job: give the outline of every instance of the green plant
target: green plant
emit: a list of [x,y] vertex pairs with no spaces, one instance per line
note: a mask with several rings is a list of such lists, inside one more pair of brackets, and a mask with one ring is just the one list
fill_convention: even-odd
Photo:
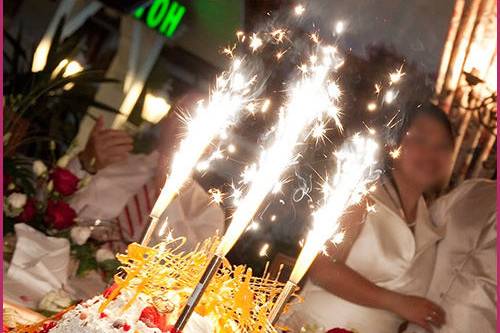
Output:
[[6,46],[4,54],[4,157],[14,156],[17,152],[35,158],[43,158],[47,153],[49,140],[58,143],[57,155],[64,153],[77,133],[81,119],[90,105],[111,112],[117,112],[117,110],[94,99],[93,95],[98,85],[104,83],[114,83],[118,81],[106,78],[102,70],[85,69],[70,75],[64,74],[68,64],[61,67],[61,61],[74,58],[79,50],[83,35],[83,31],[79,30],[69,37],[60,42],[64,19],[58,24],[47,58],[46,67],[40,72],[31,72],[33,57],[28,57],[21,44],[22,38],[22,29],[14,38],[9,32],[4,31]]

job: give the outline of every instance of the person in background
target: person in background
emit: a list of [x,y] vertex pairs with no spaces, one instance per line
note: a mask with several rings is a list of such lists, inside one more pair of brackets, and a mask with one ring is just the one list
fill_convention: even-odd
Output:
[[[182,125],[177,113],[171,112],[161,122],[160,138],[158,148],[149,155],[139,154],[131,154],[133,140],[125,131],[104,128],[103,119],[98,119],[90,135],[89,141],[79,156],[71,161],[68,167],[81,178],[86,174],[92,174],[90,182],[73,196],[70,203],[77,213],[79,221],[110,221],[118,227],[119,237],[124,243],[141,240],[149,221],[149,214],[169,172],[169,168],[172,156],[179,144]],[[168,231],[172,230],[174,236],[185,236],[188,240],[183,248],[188,249],[224,228],[224,213],[218,205],[212,202],[209,196],[196,180],[191,179],[163,214],[161,221],[153,238],[153,243],[166,236]],[[184,96],[177,102],[175,107],[188,110],[201,96],[192,93]],[[168,229],[165,224],[168,217]]]
[[419,107],[406,110],[405,117],[386,143],[386,172],[377,183],[374,191],[367,196],[366,202],[351,208],[341,221],[341,230],[345,232],[342,244],[327,244],[329,256],[319,255],[311,267],[308,279],[302,291],[304,302],[293,307],[284,323],[297,333],[306,325],[320,327],[326,331],[334,329],[345,329],[357,332],[384,333],[397,333],[406,320],[431,331],[431,324],[439,327],[445,323],[445,313],[439,305],[424,297],[432,277],[437,243],[442,237],[442,230],[432,223],[423,193],[434,188],[446,178],[450,166],[454,140],[451,125],[445,113],[430,103]]
[[[497,259],[496,244],[497,239],[496,216],[496,182],[483,179],[467,180],[447,195],[439,199],[431,208],[431,212],[434,222],[446,226],[446,234],[444,239],[438,244],[436,264],[432,281],[426,297],[443,307],[447,314],[446,324],[439,329],[435,328],[435,332],[448,333],[468,333],[472,332],[491,333],[496,332],[497,286],[497,270],[496,263]],[[422,329],[411,324],[406,333],[421,333]]]

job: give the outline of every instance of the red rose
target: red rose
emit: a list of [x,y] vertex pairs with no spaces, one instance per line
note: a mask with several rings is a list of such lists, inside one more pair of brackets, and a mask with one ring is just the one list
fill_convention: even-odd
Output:
[[151,328],[159,328],[162,332],[166,332],[169,328],[169,326],[167,323],[167,319],[168,319],[166,315],[161,313],[153,306],[149,306],[144,308],[140,316],[139,320],[143,322],[147,326]]
[[335,329],[331,329],[326,332],[327,333],[353,333],[355,332],[346,329],[340,328],[333,328]]
[[7,333],[11,330],[10,329],[7,325],[3,324],[3,333]]
[[52,321],[44,323],[39,333],[50,333],[48,332],[58,324],[54,321]]
[[52,174],[52,178],[54,185],[54,189],[61,194],[65,196],[68,196],[74,193],[78,188],[79,178],[77,177],[67,169],[56,167]]
[[70,206],[70,205],[63,201],[56,201],[50,200],[49,199],[45,216],[45,223],[59,230],[65,229],[73,225],[76,217],[76,213]]
[[36,213],[36,208],[35,201],[31,198],[29,198],[26,203],[24,207],[22,212],[15,219],[19,222],[29,222],[35,217]]

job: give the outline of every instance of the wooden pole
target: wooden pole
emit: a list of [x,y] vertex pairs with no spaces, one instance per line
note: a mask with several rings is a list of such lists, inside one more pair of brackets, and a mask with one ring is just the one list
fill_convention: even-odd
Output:
[[436,96],[440,96],[442,93],[445,80],[453,50],[454,43],[456,39],[457,33],[465,4],[465,0],[457,0],[454,7],[452,16],[450,22],[448,32],[442,54],[440,66],[438,71],[438,75],[435,88],[436,92]]
[[482,151],[475,164],[471,174],[471,178],[477,178],[482,168],[484,161],[486,161],[496,141],[496,129],[494,134],[490,132],[486,129],[484,129],[488,134],[488,139]]
[[454,44],[453,50],[450,59],[450,61],[445,78],[444,88],[441,94],[446,96],[440,100],[440,105],[443,110],[448,113],[450,112],[455,92],[462,74],[461,71],[466,58],[466,52],[469,46],[471,39],[473,30],[476,23],[478,13],[481,0],[472,0],[466,2],[465,8],[462,14],[461,20]]

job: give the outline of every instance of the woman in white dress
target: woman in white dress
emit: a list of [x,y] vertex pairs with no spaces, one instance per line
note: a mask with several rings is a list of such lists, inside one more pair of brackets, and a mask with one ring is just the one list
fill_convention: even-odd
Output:
[[[400,156],[388,160],[387,172],[379,181],[376,189],[362,205],[353,208],[341,223],[345,234],[343,243],[339,246],[330,245],[328,251],[330,256],[319,256],[311,268],[309,276],[301,294],[305,301],[294,307],[285,323],[294,332],[299,332],[304,325],[314,325],[326,331],[335,328],[344,328],[360,333],[396,333],[404,321],[412,322],[431,332],[431,324],[439,328],[445,321],[445,313],[439,306],[424,298],[431,278],[434,265],[436,243],[442,236],[442,231],[435,226],[430,219],[423,193],[433,188],[443,180],[449,172],[453,147],[453,135],[448,118],[441,110],[429,105],[408,112],[402,124],[387,144],[388,152],[397,148]],[[364,208],[367,204],[372,207],[368,211]]]

